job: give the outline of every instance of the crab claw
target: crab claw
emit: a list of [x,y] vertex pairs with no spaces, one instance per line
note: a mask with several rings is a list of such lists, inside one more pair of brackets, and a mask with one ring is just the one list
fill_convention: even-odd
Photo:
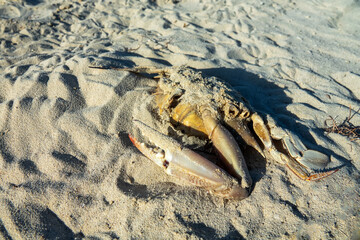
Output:
[[[313,181],[322,179],[338,171],[340,169],[325,169],[330,162],[330,158],[326,155],[317,151],[312,150],[308,150],[297,136],[286,130],[281,136],[271,136],[269,131],[262,119],[258,114],[253,114],[251,118],[253,122],[253,129],[262,142],[266,151],[277,161],[284,164],[297,176],[302,179],[308,181]],[[287,152],[287,155],[277,150],[272,142],[272,138],[281,140],[285,152]]]
[[130,135],[129,136],[130,139],[137,148],[147,157],[153,161],[159,166],[163,168],[167,174],[171,175],[197,186],[202,187],[215,194],[226,198],[240,200],[245,198],[248,196],[248,192],[246,188],[241,187],[236,179],[232,177],[219,167],[205,158],[189,149],[182,146],[177,142],[171,138],[165,135],[137,120],[134,121],[135,126],[139,128],[143,135],[148,137],[157,147],[155,148],[148,147],[145,143],[140,142]]
[[243,188],[249,188],[252,184],[252,180],[246,165],[245,159],[236,141],[229,131],[223,126],[214,118],[211,115],[210,111],[203,109],[202,118],[204,125],[209,137],[212,141],[215,148],[223,161],[227,166],[230,172],[239,179],[241,179],[241,184]]

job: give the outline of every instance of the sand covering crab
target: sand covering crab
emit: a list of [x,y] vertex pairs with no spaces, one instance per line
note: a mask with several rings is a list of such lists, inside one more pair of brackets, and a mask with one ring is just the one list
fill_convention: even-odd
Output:
[[[237,142],[231,132],[238,134],[244,143],[254,148],[266,159],[272,159],[287,166],[294,173],[303,180],[318,180],[328,176],[337,170],[326,168],[330,161],[329,157],[317,151],[307,149],[297,136],[290,132],[282,129],[269,122],[265,123],[258,113],[252,111],[242,96],[227,84],[215,77],[205,78],[198,72],[186,67],[159,69],[138,67],[130,69],[120,69],[136,73],[144,73],[157,74],[158,83],[157,88],[153,96],[155,105],[160,115],[166,114],[174,129],[180,130],[186,134],[208,139],[212,144],[219,157],[225,165],[224,169],[176,141],[172,137],[157,130],[138,120],[134,120],[134,125],[149,142],[141,142],[129,134],[131,141],[142,153],[166,171],[166,173],[204,188],[217,195],[230,199],[242,199],[248,196],[248,189],[253,184],[241,150]],[[280,140],[282,147],[275,146],[273,139]]]

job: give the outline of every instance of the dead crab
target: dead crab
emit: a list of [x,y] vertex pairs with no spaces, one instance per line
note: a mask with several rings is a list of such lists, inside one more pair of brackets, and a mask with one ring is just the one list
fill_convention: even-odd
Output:
[[[203,187],[215,194],[230,199],[242,199],[248,196],[248,188],[253,184],[246,165],[244,157],[235,139],[227,128],[233,129],[241,138],[243,142],[257,150],[263,157],[274,160],[289,167],[290,170],[303,180],[318,180],[328,176],[338,170],[325,170],[330,161],[328,156],[316,151],[307,149],[296,135],[277,127],[272,123],[265,124],[262,118],[255,112],[250,109],[242,96],[228,85],[216,78],[204,78],[201,73],[185,67],[177,68],[155,69],[147,68],[121,69],[129,72],[158,74],[158,85],[154,98],[160,114],[167,114],[173,127],[181,130],[187,134],[210,139],[221,160],[225,163],[227,172],[202,156],[184,146],[165,134],[161,133],[142,122],[134,119],[134,125],[139,129],[141,133],[149,139],[150,145],[140,142],[129,134],[129,138],[142,153],[161,167],[169,174],[185,180],[197,186]],[[281,150],[273,144],[273,138],[282,142]]]

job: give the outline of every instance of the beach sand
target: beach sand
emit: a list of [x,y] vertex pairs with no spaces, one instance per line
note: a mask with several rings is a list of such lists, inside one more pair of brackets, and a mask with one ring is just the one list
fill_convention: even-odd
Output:
[[[53,0],[0,0],[0,236],[4,239],[266,239],[358,239],[360,199],[360,142],[336,133],[328,133],[323,129],[332,125],[331,116],[339,123],[360,108],[360,2],[356,1],[256,1],[169,1]],[[160,124],[149,107],[156,80],[124,71],[88,68],[92,66],[117,67],[154,66],[160,68],[182,65],[197,69],[207,76],[216,76],[227,82],[241,93],[261,116],[271,116],[279,126],[297,134],[307,147],[331,156],[331,167],[343,166],[338,172],[320,181],[308,182],[300,180],[286,166],[264,160],[252,162],[251,155],[246,157],[254,184],[251,196],[241,201],[228,201],[212,195],[204,190],[178,181],[145,157],[134,147],[127,136],[134,131],[132,119],[137,118],[152,126]],[[356,113],[351,120],[355,127],[360,125],[360,114]]]

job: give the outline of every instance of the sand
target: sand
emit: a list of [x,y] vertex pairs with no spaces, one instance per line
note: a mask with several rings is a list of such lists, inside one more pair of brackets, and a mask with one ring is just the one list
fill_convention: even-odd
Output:
[[[323,130],[331,124],[330,115],[340,124],[349,114],[349,109],[357,110],[360,106],[360,5],[358,1],[250,1],[144,1],[85,0],[81,1],[21,0],[11,1],[1,0],[0,5],[0,237],[6,239],[270,239],[358,239],[359,224],[360,141],[355,141],[336,133],[328,133]],[[156,84],[154,80],[122,71],[95,69],[88,66],[124,67],[145,66],[165,67],[185,65],[197,69],[207,76],[217,76],[230,84],[242,94],[260,115],[272,117],[280,127],[288,129],[298,135],[307,147],[331,156],[331,166],[343,166],[338,172],[318,182],[303,182],[284,166],[274,162],[251,162],[251,154],[247,159],[254,186],[251,196],[241,201],[227,201],[209,194],[204,190],[179,182],[142,155],[131,143],[127,134],[134,131],[132,118],[142,118],[153,126],[161,124],[148,107],[152,98],[151,91]],[[357,112],[350,121],[356,126],[360,126],[360,116]]]

